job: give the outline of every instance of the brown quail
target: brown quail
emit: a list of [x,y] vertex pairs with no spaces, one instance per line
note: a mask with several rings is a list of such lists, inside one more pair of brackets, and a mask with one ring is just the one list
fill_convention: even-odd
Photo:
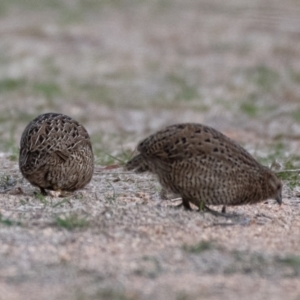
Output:
[[185,123],[172,125],[151,135],[139,143],[137,149],[140,153],[126,163],[126,169],[141,172],[149,171],[157,175],[162,186],[181,196],[183,205],[186,209],[190,209],[190,202],[200,208],[209,205],[239,205],[256,203],[268,199],[275,199],[280,205],[282,201],[281,193],[283,188],[280,180],[270,169],[260,164],[241,146],[213,128],[195,123]]
[[39,187],[42,193],[46,194],[45,189],[61,192],[72,192],[82,188],[89,183],[92,177],[94,168],[94,161],[92,147],[89,135],[84,127],[79,123],[66,115],[54,113],[47,113],[39,116],[30,122],[25,129],[22,135],[20,143],[20,147],[19,166],[22,174],[32,185]]

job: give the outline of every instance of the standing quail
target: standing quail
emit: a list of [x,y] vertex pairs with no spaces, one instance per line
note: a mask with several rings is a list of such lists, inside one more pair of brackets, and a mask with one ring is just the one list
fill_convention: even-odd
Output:
[[282,184],[280,180],[270,169],[260,164],[241,146],[213,128],[195,123],[185,123],[169,126],[151,135],[139,143],[137,149],[140,153],[127,162],[126,169],[141,172],[149,171],[157,175],[162,187],[182,196],[182,204],[186,209],[190,209],[190,202],[201,208],[207,208],[206,205],[239,205],[256,203],[268,199],[275,199],[280,205],[282,201]]
[[79,123],[66,115],[54,113],[46,113],[37,117],[28,124],[22,135],[20,143],[20,147],[19,166],[22,174],[31,184],[40,188],[42,194],[46,194],[46,189],[63,193],[66,192],[72,192],[82,188],[89,183],[92,177],[94,168],[94,163],[92,147],[89,135],[84,127]]

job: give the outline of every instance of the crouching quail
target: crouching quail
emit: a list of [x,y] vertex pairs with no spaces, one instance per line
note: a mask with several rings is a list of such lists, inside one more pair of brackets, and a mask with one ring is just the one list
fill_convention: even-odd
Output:
[[253,204],[268,199],[275,199],[280,205],[282,201],[282,184],[280,179],[268,168],[258,162],[243,148],[225,135],[210,127],[194,123],[184,123],[169,126],[151,135],[139,143],[137,149],[139,153],[126,163],[126,169],[141,172],[149,171],[157,175],[162,187],[182,196],[182,204],[186,209],[190,209],[190,202],[202,209],[208,205],[234,205]]
[[37,117],[28,124],[21,137],[19,163],[20,170],[24,177],[33,185],[39,187],[42,193],[46,194],[46,190],[61,192],[72,192],[82,188],[89,183],[93,175],[94,165],[93,151],[89,135],[84,127],[78,122],[70,117],[62,114],[52,113],[46,113]]

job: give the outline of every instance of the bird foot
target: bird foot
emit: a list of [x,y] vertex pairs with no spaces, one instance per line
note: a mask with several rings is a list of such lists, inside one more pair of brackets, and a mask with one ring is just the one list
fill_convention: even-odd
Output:
[[222,208],[222,210],[223,211],[219,212],[210,208],[205,205],[201,208],[200,207],[198,211],[203,212],[207,212],[217,217],[223,217],[231,219],[229,218],[235,218],[239,216],[239,215],[234,213],[232,214],[226,213],[226,209],[224,205]]
[[42,195],[45,196],[50,196],[54,198],[61,197],[66,197],[71,195],[72,193],[66,191],[58,190],[50,190],[46,191],[46,190],[41,188],[40,190]]
[[[211,209],[202,203],[201,203],[199,207],[198,211],[202,212],[206,212],[210,213],[215,216],[219,217],[232,218],[237,216],[237,214],[227,214],[226,211],[226,206],[223,206],[221,212]],[[184,207],[186,211],[187,210],[191,211],[192,209],[188,201],[182,201],[181,203],[175,206],[175,208],[179,208]]]
[[59,190],[55,191],[50,191],[48,192],[50,196],[55,197],[67,197],[73,194],[73,193],[65,191]]
[[201,205],[198,210],[200,212],[206,212],[210,213],[215,216],[224,216],[224,214],[222,211],[221,213],[215,210],[211,209],[205,205]]
[[52,197],[57,198],[57,197],[61,197],[61,191],[59,190],[57,191],[49,191],[48,194],[49,195]]

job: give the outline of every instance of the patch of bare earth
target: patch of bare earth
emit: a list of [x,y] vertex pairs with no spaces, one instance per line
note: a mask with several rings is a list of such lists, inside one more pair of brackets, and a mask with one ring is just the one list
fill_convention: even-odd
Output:
[[[37,299],[187,300],[202,299],[300,299],[300,240],[299,187],[297,174],[284,180],[283,205],[279,206],[271,199],[255,206],[228,207],[227,212],[236,215],[229,219],[195,211],[190,212],[174,207],[181,202],[177,199],[161,200],[158,180],[150,174],[136,174],[104,165],[119,164],[108,153],[122,160],[127,159],[140,139],[167,124],[190,121],[209,124],[241,143],[256,157],[267,163],[276,160],[280,168],[299,168],[300,102],[300,7],[298,1],[179,1],[60,1],[14,1],[0,4],[0,124],[0,148],[3,152],[0,158],[0,300]],[[44,197],[21,176],[17,163],[19,138],[27,122],[36,115],[49,110],[69,114],[83,123],[91,134],[97,166],[92,182],[84,189],[66,198]]]
[[[159,187],[156,179],[149,175],[137,175],[125,172],[120,169],[104,170],[98,169],[91,184],[84,190],[67,199],[46,197],[42,200],[33,195],[34,189],[21,178],[17,171],[17,165],[2,159],[3,164],[16,184],[5,195],[1,195],[1,224],[0,233],[2,245],[0,250],[1,274],[0,278],[1,294],[6,296],[2,299],[19,299],[25,294],[34,299],[167,299],[217,299],[222,296],[226,299],[238,299],[245,294],[259,299],[267,295],[273,299],[280,299],[286,294],[298,296],[300,292],[297,284],[300,272],[299,259],[299,237],[297,229],[300,225],[299,208],[299,200],[288,190],[284,189],[284,204],[281,208],[271,200],[259,205],[229,208],[228,212],[237,213],[236,217],[229,219],[195,211],[187,212],[174,206],[179,201],[161,200],[158,193]],[[57,219],[67,219],[71,227],[67,229]],[[24,194],[10,195],[19,191],[18,187],[22,188]],[[76,216],[77,223],[72,225],[71,216]]]

